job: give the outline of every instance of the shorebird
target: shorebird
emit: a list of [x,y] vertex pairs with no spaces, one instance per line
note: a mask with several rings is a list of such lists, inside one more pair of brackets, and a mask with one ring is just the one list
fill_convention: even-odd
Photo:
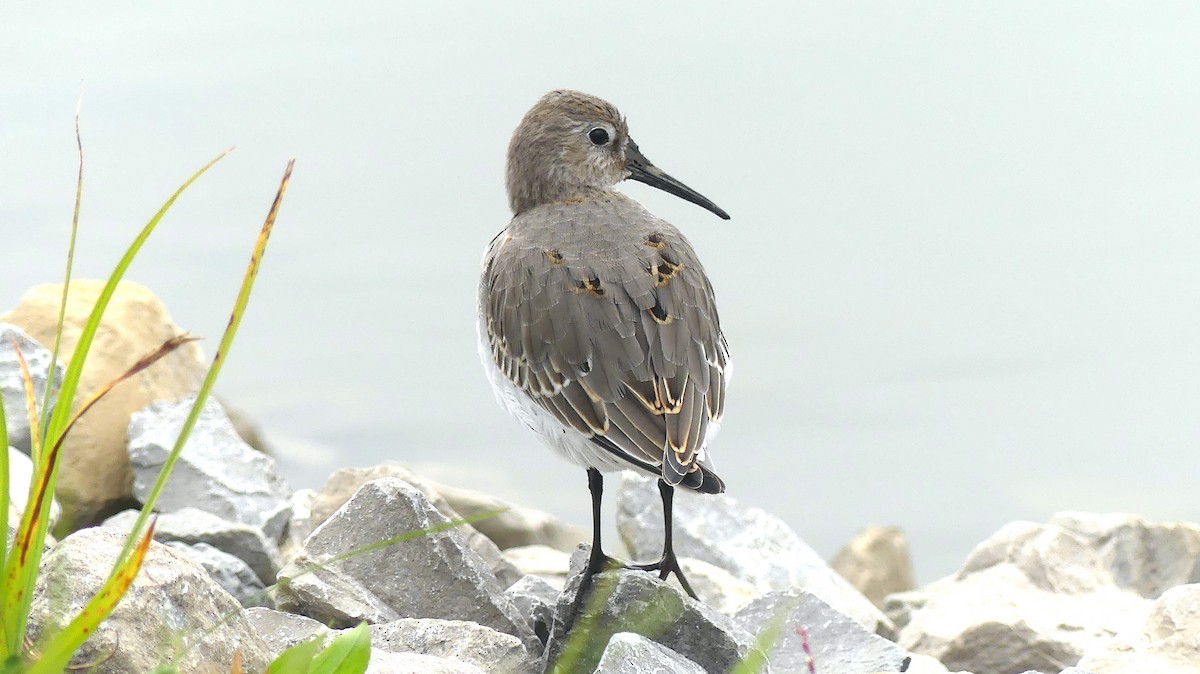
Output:
[[674,573],[689,596],[696,597],[681,570],[672,547],[672,499],[675,486],[711,494],[725,490],[705,452],[721,422],[730,360],[718,317],[712,286],[689,241],[675,228],[614,187],[625,179],[637,180],[701,206],[725,220],[730,217],[714,203],[650,163],[630,137],[626,121],[614,106],[592,95],[558,89],[545,95],[527,112],[512,136],[507,153],[507,191],[513,219],[489,244],[483,259],[478,302],[479,349],[488,378],[501,405],[538,435],[551,449],[587,470],[593,520],[593,540],[584,584],[596,573],[617,564],[602,552],[600,514],[604,471],[631,469],[657,477],[663,505],[665,529],[663,555],[657,562],[626,567],[658,572],[662,580]]

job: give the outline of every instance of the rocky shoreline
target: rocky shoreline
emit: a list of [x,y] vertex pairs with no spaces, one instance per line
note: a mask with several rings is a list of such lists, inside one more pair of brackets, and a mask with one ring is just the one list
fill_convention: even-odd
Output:
[[[693,601],[674,585],[640,571],[607,572],[581,612],[574,611],[589,531],[538,511],[426,479],[395,463],[339,470],[319,490],[291,490],[269,456],[245,443],[219,402],[210,400],[159,503],[154,543],[130,592],[77,656],[97,673],[147,672],[167,660],[186,672],[228,672],[237,651],[247,672],[262,672],[274,656],[291,645],[367,621],[372,627],[371,673],[538,673],[555,664],[570,672],[727,672],[762,649],[775,673],[862,674],[881,672],[1000,674],[1110,674],[1200,672],[1200,525],[1150,522],[1133,515],[1061,513],[1045,523],[1011,522],[974,548],[957,573],[915,590],[903,535],[895,530],[867,528],[829,565],[780,519],[728,496],[676,495],[675,549],[702,602]],[[137,513],[124,509],[145,500],[192,402],[188,397],[202,367],[198,350],[142,373],[68,445],[61,486],[60,540],[49,540],[32,608],[32,637],[64,625],[103,583]],[[40,388],[50,381],[44,326],[32,320],[61,287],[36,288],[0,325],[0,386],[6,405],[13,465],[28,465],[28,427],[22,428],[24,391],[9,340],[16,339]],[[89,380],[100,381],[179,331],[149,290],[123,283],[92,355],[98,364]],[[628,473],[617,491],[617,527],[631,558],[656,559],[663,531],[655,483]],[[13,481],[12,507],[23,508],[23,477]],[[106,466],[88,482],[90,466]]]

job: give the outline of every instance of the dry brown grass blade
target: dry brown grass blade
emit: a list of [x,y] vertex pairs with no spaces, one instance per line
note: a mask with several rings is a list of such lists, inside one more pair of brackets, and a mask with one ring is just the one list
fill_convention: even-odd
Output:
[[120,375],[106,384],[90,396],[86,402],[74,413],[67,425],[60,439],[67,437],[72,427],[86,412],[115,387],[144,370],[182,346],[188,343],[199,340],[199,337],[186,334],[181,334],[168,339],[153,352],[145,356]]
[[9,339],[20,365],[26,400],[27,413],[29,418],[31,445],[31,459],[36,467],[41,446],[40,439],[40,417],[31,374],[26,360],[15,337],[10,334]]
[[242,655],[240,649],[236,649],[234,653],[231,665],[231,674],[244,674],[244,671],[242,663]]

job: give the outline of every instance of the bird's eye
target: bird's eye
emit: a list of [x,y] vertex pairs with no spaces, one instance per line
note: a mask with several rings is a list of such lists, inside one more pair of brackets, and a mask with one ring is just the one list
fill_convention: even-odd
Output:
[[607,144],[610,140],[610,134],[603,128],[598,127],[590,130],[588,134],[589,139],[595,146],[602,146]]

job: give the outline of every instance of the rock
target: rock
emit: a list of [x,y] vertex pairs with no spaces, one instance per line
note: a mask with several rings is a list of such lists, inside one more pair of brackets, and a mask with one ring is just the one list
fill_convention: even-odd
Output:
[[[44,399],[47,384],[50,380],[49,369],[52,353],[16,326],[0,322],[0,393],[3,397],[3,407],[9,444],[27,454],[31,451],[29,416],[23,372],[13,344],[14,339],[29,371],[39,411]],[[56,375],[53,379],[51,401],[55,400],[64,370],[61,358],[56,365]]]
[[218,401],[228,417],[239,438],[257,451],[267,454],[272,454],[271,448],[265,438],[258,424],[243,411],[231,405],[223,399],[218,397]]
[[[157,516],[154,539],[161,542],[176,541],[188,544],[206,543],[245,562],[265,585],[274,583],[281,561],[279,551],[273,542],[266,537],[260,529],[247,525],[228,521],[206,512],[192,508],[184,508],[171,513],[164,513]],[[105,521],[105,525],[129,531],[138,517],[137,511],[129,510],[114,516]]]
[[553,622],[553,615],[560,589],[556,588],[539,576],[527,574],[507,589],[505,593],[525,619],[527,625],[543,645],[548,640],[550,627]]
[[1108,571],[1117,587],[1126,588],[1146,598],[1156,598],[1167,590],[1181,584],[1200,583],[1200,526],[1190,523],[1156,523],[1134,515],[1119,513],[1101,515],[1076,512],[1057,513],[1048,523],[1071,531],[1095,551],[1099,565]]
[[[929,656],[918,654],[909,654],[911,659],[908,667],[905,671],[905,674],[948,674],[949,670],[939,661],[935,658]],[[968,672],[957,672],[954,674],[971,674]]]
[[404,617],[470,620],[515,636],[531,646],[537,641],[483,559],[467,545],[457,527],[422,535],[333,562],[333,557],[407,534],[423,531],[450,522],[414,487],[396,478],[384,478],[364,484],[346,504],[309,536],[302,551],[281,573],[276,605],[283,609],[300,613],[334,626],[348,627],[363,619],[370,623],[390,622]]
[[409,618],[371,626],[371,643],[373,648],[396,653],[408,652],[434,656],[476,666],[487,671],[506,672],[522,672],[532,670],[533,664],[522,641],[515,637],[472,622],[458,620],[420,619]]
[[[386,462],[372,468],[347,468],[334,472],[312,500],[309,519],[305,524],[315,529],[336,511],[363,485],[372,480],[383,477],[398,478],[416,488],[450,521],[464,519],[436,489],[433,483],[417,475],[398,463]],[[507,586],[524,575],[502,557],[497,546],[470,524],[461,524],[458,529],[471,548],[485,560],[502,585]]]
[[[254,449],[239,437],[220,404],[209,397],[155,506],[159,512],[170,512],[189,507],[205,511],[227,520],[261,528],[275,543],[281,539],[291,514],[291,489],[277,471],[274,459]],[[193,406],[196,397],[189,396],[180,400],[155,402],[133,415],[129,427],[129,458],[133,471],[133,494],[143,503],[152,489]]]
[[908,654],[893,643],[866,630],[857,622],[831,608],[828,604],[808,592],[795,589],[783,592],[773,592],[752,602],[734,616],[738,624],[759,639],[767,629],[779,630],[779,636],[768,650],[772,666],[782,672],[807,672],[808,654],[805,649],[806,640],[816,671],[822,674],[857,674],[863,672],[898,671]]
[[510,562],[520,573],[536,575],[561,591],[564,585],[570,562],[570,555],[554,548],[544,545],[529,545],[510,548],[502,551],[502,555],[506,561]]
[[[701,560],[688,557],[680,557],[678,560],[691,586],[704,603],[723,614],[731,616],[762,595],[754,585],[735,577],[726,570]],[[678,586],[677,580],[673,574],[668,580],[671,584]]]
[[[730,618],[696,601],[649,573],[629,570],[609,571],[595,576],[590,597],[577,612],[576,601],[589,548],[582,544],[572,558],[572,574],[557,603],[550,637],[546,650],[546,671],[569,665],[560,659],[565,652],[578,650],[578,660],[570,664],[570,671],[590,672],[596,667],[611,637],[618,632],[635,632],[673,650],[708,671],[725,672],[750,653],[754,645],[754,638]],[[572,639],[587,639],[578,645],[566,646]]]
[[[875,606],[832,569],[782,521],[760,509],[745,505],[726,495],[702,495],[676,489],[674,501],[674,550],[679,557],[691,557],[710,563],[755,586],[760,593],[797,588],[812,593],[842,613],[853,618],[869,630],[887,636],[893,633],[894,625]],[[659,492],[655,480],[626,471],[617,500],[617,528],[631,553],[637,559],[657,559],[662,553],[663,526]]]
[[[10,517],[10,524],[16,525],[27,504],[34,470],[30,457],[15,447],[8,447],[9,465],[9,498],[11,506],[10,513],[16,514],[16,518]],[[61,516],[61,509],[56,500],[51,499],[49,514],[50,529],[58,522]],[[4,344],[0,341],[0,351]]]
[[1078,664],[1079,668],[1107,674],[1200,674],[1200,584],[1189,584],[1168,589],[1152,605],[1147,615],[1119,633],[1110,641],[1087,650]]
[[304,541],[316,527],[312,520],[312,514],[311,509],[316,497],[316,492],[311,489],[300,489],[294,492],[290,500],[291,514],[285,538],[281,545],[285,558],[290,561],[291,557],[302,547]]
[[[240,651],[246,671],[263,671],[273,656],[265,643],[258,637],[239,604],[187,556],[152,542],[141,569],[126,595],[75,656],[75,663],[96,663],[88,671],[94,674],[122,674],[151,671],[159,663],[170,662],[190,674],[228,674],[235,650]],[[106,526],[82,530],[65,538],[44,558],[31,607],[31,635],[35,640],[48,629],[59,629],[67,624],[101,587],[125,541],[126,533]]]
[[982,674],[1008,673],[1022,670],[1055,671],[1106,645],[1117,632],[1129,626],[1131,619],[1144,614],[1155,595],[1172,585],[1196,581],[1200,541],[1200,527],[1188,524],[1156,524],[1131,515],[1093,515],[1070,513],[1055,516],[1049,523],[1013,522],[976,547],[956,574],[913,592],[891,595],[886,606],[901,627],[898,643],[909,650],[935,657],[951,669],[963,669]]
[[[179,398],[196,390],[205,369],[198,344],[190,342],[113,389],[77,423],[65,441],[57,482],[57,497],[63,508],[63,520],[57,531],[64,532],[95,523],[132,502],[132,475],[125,446],[130,415],[155,400]],[[132,282],[119,283],[97,332],[80,379],[76,406],[83,403],[89,394],[126,372],[131,365],[159,348],[167,340],[184,332],[172,322],[164,306],[147,288]],[[0,319],[18,326],[42,344],[53,344],[62,292],[62,284],[40,285],[28,291],[16,308]],[[105,283],[91,280],[76,280],[71,283],[59,356],[64,363],[72,359],[78,338]]]
[[263,583],[246,563],[240,559],[202,542],[189,545],[178,541],[172,541],[165,544],[187,556],[193,561],[202,566],[212,579],[235,598],[243,606],[268,606],[270,602]]
[[890,594],[912,590],[914,586],[914,575],[906,539],[902,531],[893,527],[868,526],[856,534],[838,553],[831,564],[832,568],[878,607],[882,608],[886,597]]
[[569,555],[579,544],[591,540],[591,532],[580,527],[568,524],[546,512],[513,504],[483,493],[429,481],[432,488],[447,500],[451,508],[463,517],[475,517],[502,510],[498,515],[475,521],[472,526],[490,539],[502,550],[521,546],[542,545],[561,551]]
[[365,674],[488,674],[488,672],[473,665],[433,656],[410,653],[394,653],[374,648]]
[[319,636],[324,639],[334,632],[330,628],[317,621],[307,617],[263,607],[253,607],[246,610],[247,617],[257,633],[269,647],[272,652],[277,654],[291,647]]
[[594,674],[655,674],[664,672],[678,674],[706,674],[704,669],[670,649],[635,633],[619,632],[612,636],[602,655]]

